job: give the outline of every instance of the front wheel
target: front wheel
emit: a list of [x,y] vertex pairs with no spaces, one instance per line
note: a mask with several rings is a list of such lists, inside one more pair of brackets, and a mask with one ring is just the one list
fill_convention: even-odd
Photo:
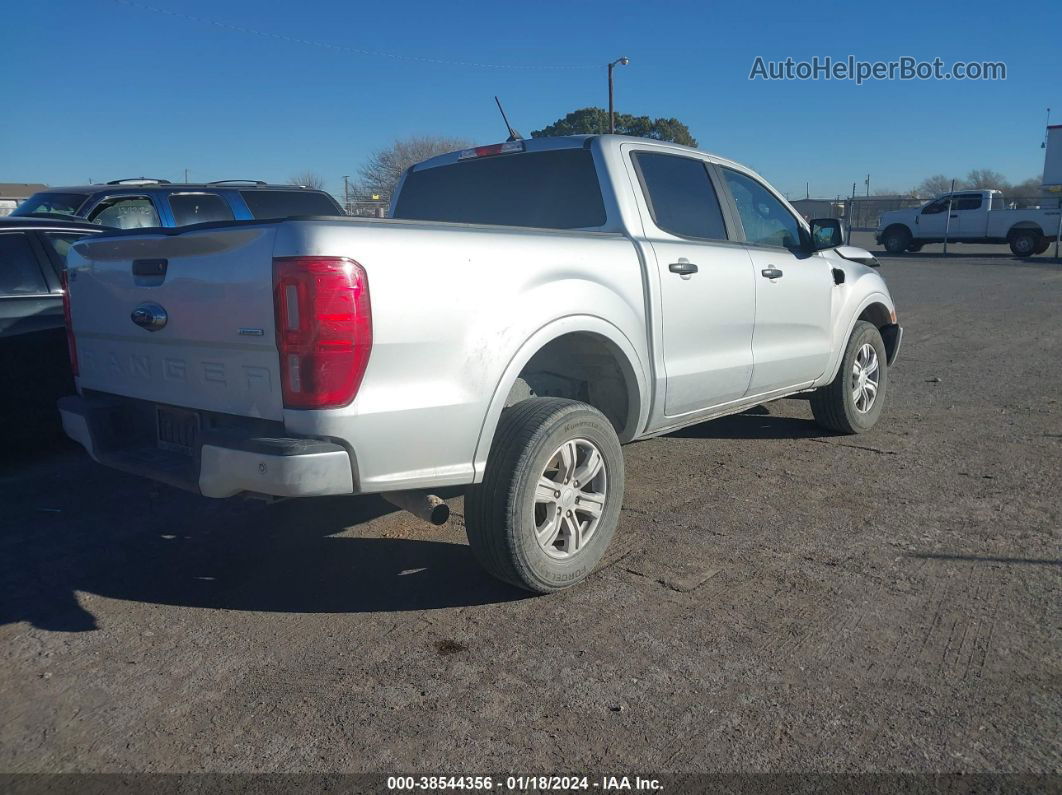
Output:
[[873,324],[865,321],[858,321],[853,329],[837,374],[832,382],[812,393],[810,404],[816,422],[824,428],[846,434],[858,434],[871,429],[880,417],[887,389],[887,372],[886,353],[880,332]]
[[623,456],[615,430],[601,413],[585,403],[557,398],[530,398],[504,410],[497,429],[482,483],[471,487],[465,495],[466,529],[470,546],[478,561],[495,577],[532,592],[547,593],[566,588],[586,578],[602,558],[618,524],[624,485]]
[[912,237],[910,231],[905,227],[894,227],[887,230],[883,236],[882,243],[887,252],[891,254],[898,255],[905,252],[912,242]]

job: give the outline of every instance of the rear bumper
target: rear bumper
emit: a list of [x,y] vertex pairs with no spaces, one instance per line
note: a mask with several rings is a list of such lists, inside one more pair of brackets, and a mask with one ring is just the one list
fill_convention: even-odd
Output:
[[205,428],[190,455],[157,448],[151,417],[156,407],[150,403],[70,396],[60,399],[58,405],[64,429],[68,436],[82,445],[95,460],[111,467],[157,480],[210,497],[227,497],[242,493],[288,497],[351,494],[354,490],[354,468],[347,450],[338,444],[324,440],[288,437],[258,432],[267,428],[240,428],[239,424]]

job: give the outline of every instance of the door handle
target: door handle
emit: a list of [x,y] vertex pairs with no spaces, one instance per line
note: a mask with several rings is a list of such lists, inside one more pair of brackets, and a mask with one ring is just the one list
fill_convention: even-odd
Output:
[[954,219],[954,218],[958,218],[958,215],[953,213],[949,215],[951,216],[950,217]]
[[783,276],[783,271],[773,266],[760,271],[762,276],[772,280],[780,278]]
[[696,264],[690,262],[685,258],[680,258],[678,262],[672,263],[668,266],[670,271],[684,276],[699,272]]

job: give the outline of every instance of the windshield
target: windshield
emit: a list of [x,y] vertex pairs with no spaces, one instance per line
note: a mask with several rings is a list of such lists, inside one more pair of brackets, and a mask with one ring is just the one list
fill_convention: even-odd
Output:
[[565,229],[600,227],[606,222],[605,211],[592,153],[584,149],[559,149],[548,151],[488,157],[415,171],[408,174],[401,188],[394,214],[396,218],[436,221]]
[[85,201],[87,195],[78,193],[45,193],[36,193],[21,204],[11,215],[16,216],[25,216],[33,214],[45,214],[69,216],[76,216],[77,210]]

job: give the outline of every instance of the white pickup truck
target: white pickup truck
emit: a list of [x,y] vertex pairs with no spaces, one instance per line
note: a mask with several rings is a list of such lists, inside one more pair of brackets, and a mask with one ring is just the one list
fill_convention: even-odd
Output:
[[1058,200],[1043,199],[1045,204],[1049,202],[1054,206],[1023,209],[1007,209],[1003,194],[997,190],[976,190],[943,194],[919,207],[894,210],[882,214],[875,235],[877,242],[893,255],[908,251],[918,251],[924,244],[941,242],[968,243],[1009,244],[1015,256],[1026,257],[1045,252],[1057,235],[1060,213]]
[[59,402],[65,430],[101,463],[217,497],[245,494],[283,497],[379,493],[424,517],[442,517],[435,490],[466,486],[465,521],[473,553],[497,577],[533,591],[550,592],[582,580],[599,561],[618,524],[625,481],[620,445],[798,393],[808,393],[816,421],[835,432],[856,433],[872,428],[880,415],[901,336],[892,298],[868,251],[843,245],[834,219],[808,224],[762,178],[734,162],[677,145],[615,135],[511,141],[437,157],[406,172],[388,220],[318,217],[213,223],[179,229],[119,231],[76,244],[68,260],[67,317],[78,393]]

